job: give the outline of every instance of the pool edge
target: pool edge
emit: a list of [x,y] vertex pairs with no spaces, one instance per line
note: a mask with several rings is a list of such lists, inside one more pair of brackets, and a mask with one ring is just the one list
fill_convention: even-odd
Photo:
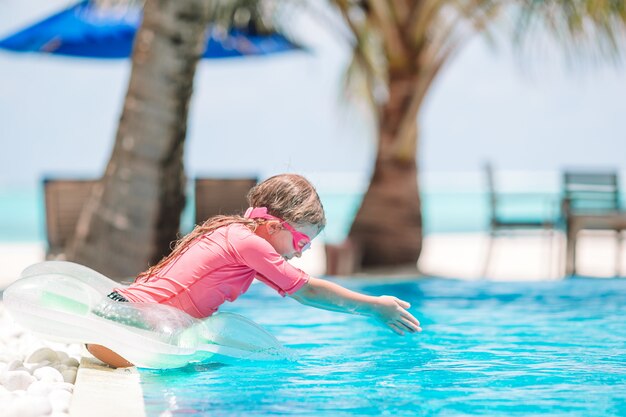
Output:
[[96,359],[83,356],[78,370],[72,399],[70,404],[69,413],[70,417],[109,417],[113,416],[136,417],[146,417],[139,372],[135,367],[115,369],[106,366]]

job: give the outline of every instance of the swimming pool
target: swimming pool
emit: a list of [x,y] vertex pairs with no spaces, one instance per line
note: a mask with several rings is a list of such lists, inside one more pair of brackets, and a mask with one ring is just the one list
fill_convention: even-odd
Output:
[[413,303],[411,310],[422,322],[423,334],[400,337],[364,318],[323,311],[302,306],[290,299],[282,299],[262,284],[256,285],[233,305],[224,305],[222,310],[240,313],[262,324],[292,351],[297,360],[277,364],[195,365],[178,370],[162,371],[140,370],[147,414],[151,416],[263,416],[274,415],[297,416],[474,416],[626,416],[626,279],[572,279],[566,281],[521,283],[471,282],[435,279],[391,283],[369,280],[341,280],[341,284],[367,293],[396,295]]

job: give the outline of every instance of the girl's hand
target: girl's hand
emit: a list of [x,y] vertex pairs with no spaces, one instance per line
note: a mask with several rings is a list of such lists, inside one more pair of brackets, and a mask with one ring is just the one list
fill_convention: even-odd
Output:
[[371,296],[352,291],[327,280],[310,277],[307,283],[290,296],[303,304],[332,311],[370,316],[383,323],[396,333],[402,335],[406,332],[414,333],[422,331],[419,321],[406,310],[411,304],[392,296]]
[[417,332],[421,332],[420,322],[411,314],[406,309],[410,307],[409,303],[392,296],[379,296],[373,307],[373,316],[379,321],[386,325],[397,334],[402,335],[406,332],[412,333]]

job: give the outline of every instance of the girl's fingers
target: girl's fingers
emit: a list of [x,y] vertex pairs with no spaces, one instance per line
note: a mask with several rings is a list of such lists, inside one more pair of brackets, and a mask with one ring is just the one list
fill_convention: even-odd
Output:
[[405,311],[400,315],[404,318],[410,321],[414,324],[419,327],[420,325],[420,321],[408,312]]
[[384,296],[388,299],[393,299],[397,306],[393,311],[387,311],[386,318],[381,320],[387,324],[393,332],[399,335],[404,335],[405,332],[415,333],[416,332],[421,332],[420,322],[412,315],[406,309],[410,308],[410,303],[393,296]]
[[396,297],[394,297],[395,301],[403,308],[406,309],[410,308],[410,303],[407,302]]
[[403,317],[398,321],[411,332],[419,332],[423,329],[411,321]]
[[389,327],[397,334],[402,336],[404,335],[404,331],[399,326],[394,323],[388,323]]

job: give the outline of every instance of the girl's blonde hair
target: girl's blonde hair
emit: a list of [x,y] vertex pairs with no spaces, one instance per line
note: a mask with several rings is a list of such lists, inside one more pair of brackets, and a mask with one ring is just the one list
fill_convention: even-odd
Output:
[[[309,225],[317,226],[319,233],[326,225],[325,213],[320,199],[313,185],[302,176],[295,174],[281,174],[269,178],[253,187],[247,194],[247,200],[250,207],[266,207],[269,214],[296,226]],[[263,219],[252,219],[246,218],[241,215],[219,215],[210,218],[200,225],[196,225],[191,232],[176,242],[172,252],[156,264],[137,276],[136,281],[144,281],[160,271],[172,261],[182,254],[191,243],[201,236],[211,233],[221,227],[236,223],[243,224],[254,232],[257,226],[268,221]]]

